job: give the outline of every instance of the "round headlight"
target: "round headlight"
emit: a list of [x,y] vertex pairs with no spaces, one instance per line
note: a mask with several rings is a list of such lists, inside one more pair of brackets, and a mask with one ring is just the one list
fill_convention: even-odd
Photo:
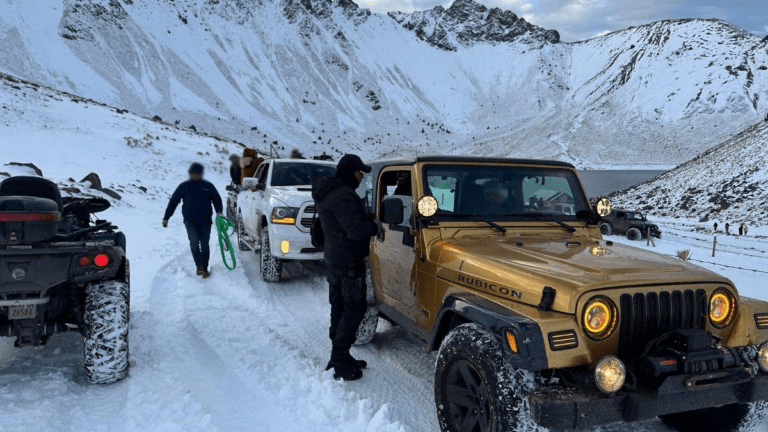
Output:
[[608,337],[612,333],[616,326],[617,317],[616,308],[613,302],[607,297],[598,296],[591,299],[587,302],[582,315],[582,321],[583,327],[589,337],[595,340],[602,340]]
[[620,390],[625,383],[626,375],[626,369],[622,361],[616,357],[609,355],[600,360],[597,365],[595,371],[595,381],[598,388],[605,393],[611,394]]
[[725,289],[722,288],[715,291],[710,298],[709,305],[709,315],[711,323],[718,328],[723,328],[729,325],[733,320],[736,310],[735,298]]
[[438,208],[438,202],[436,198],[428,195],[423,197],[419,200],[417,205],[419,214],[424,217],[431,217],[437,212]]
[[595,206],[595,210],[600,217],[604,217],[608,216],[611,212],[611,208],[612,206],[610,200],[606,198],[601,198],[603,199],[598,200]]
[[758,365],[761,371],[768,373],[768,342],[764,342],[759,348],[757,352],[757,359]]

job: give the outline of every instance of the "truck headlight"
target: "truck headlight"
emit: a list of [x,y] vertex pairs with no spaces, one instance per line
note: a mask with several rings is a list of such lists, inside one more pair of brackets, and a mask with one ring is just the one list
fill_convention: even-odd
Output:
[[612,333],[616,326],[617,316],[616,307],[612,300],[606,297],[598,296],[589,300],[584,308],[582,316],[582,324],[588,336],[595,340],[602,340],[607,338]]
[[620,390],[624,384],[626,377],[626,369],[622,361],[617,357],[609,355],[600,360],[597,365],[595,371],[595,381],[598,388],[605,393],[611,394]]
[[276,207],[272,210],[271,219],[271,223],[282,224],[295,224],[299,209],[294,207]]
[[729,291],[723,288],[720,288],[714,292],[710,298],[709,307],[709,315],[711,323],[718,328],[723,328],[728,326],[733,320],[736,314],[736,305],[735,300]]
[[757,359],[758,365],[761,371],[768,373],[768,342],[764,342],[759,348],[757,352]]

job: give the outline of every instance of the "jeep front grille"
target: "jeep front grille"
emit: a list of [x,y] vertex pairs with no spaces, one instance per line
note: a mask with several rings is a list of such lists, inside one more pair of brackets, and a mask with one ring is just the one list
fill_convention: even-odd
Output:
[[638,355],[642,354],[648,342],[668,332],[680,329],[704,329],[707,321],[707,296],[705,290],[686,290],[682,291],[651,293],[646,294],[638,293],[633,295],[625,294],[620,297],[620,322],[619,357],[628,360]]

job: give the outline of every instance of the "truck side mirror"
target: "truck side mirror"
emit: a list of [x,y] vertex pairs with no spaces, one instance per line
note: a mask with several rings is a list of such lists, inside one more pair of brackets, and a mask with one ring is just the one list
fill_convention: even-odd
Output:
[[381,221],[386,224],[399,225],[403,223],[404,217],[403,202],[397,198],[387,198],[382,201],[381,206]]
[[255,190],[258,185],[258,179],[252,177],[248,177],[243,179],[242,184],[243,188],[247,189],[248,190]]

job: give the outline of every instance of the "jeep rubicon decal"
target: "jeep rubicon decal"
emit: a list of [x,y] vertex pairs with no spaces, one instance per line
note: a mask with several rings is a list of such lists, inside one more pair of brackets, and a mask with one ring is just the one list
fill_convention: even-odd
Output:
[[478,278],[473,277],[469,277],[460,274],[457,276],[457,280],[465,285],[479,287],[492,292],[497,292],[504,295],[511,297],[516,297],[520,300],[522,297],[522,293],[518,291],[509,288],[484,281]]

